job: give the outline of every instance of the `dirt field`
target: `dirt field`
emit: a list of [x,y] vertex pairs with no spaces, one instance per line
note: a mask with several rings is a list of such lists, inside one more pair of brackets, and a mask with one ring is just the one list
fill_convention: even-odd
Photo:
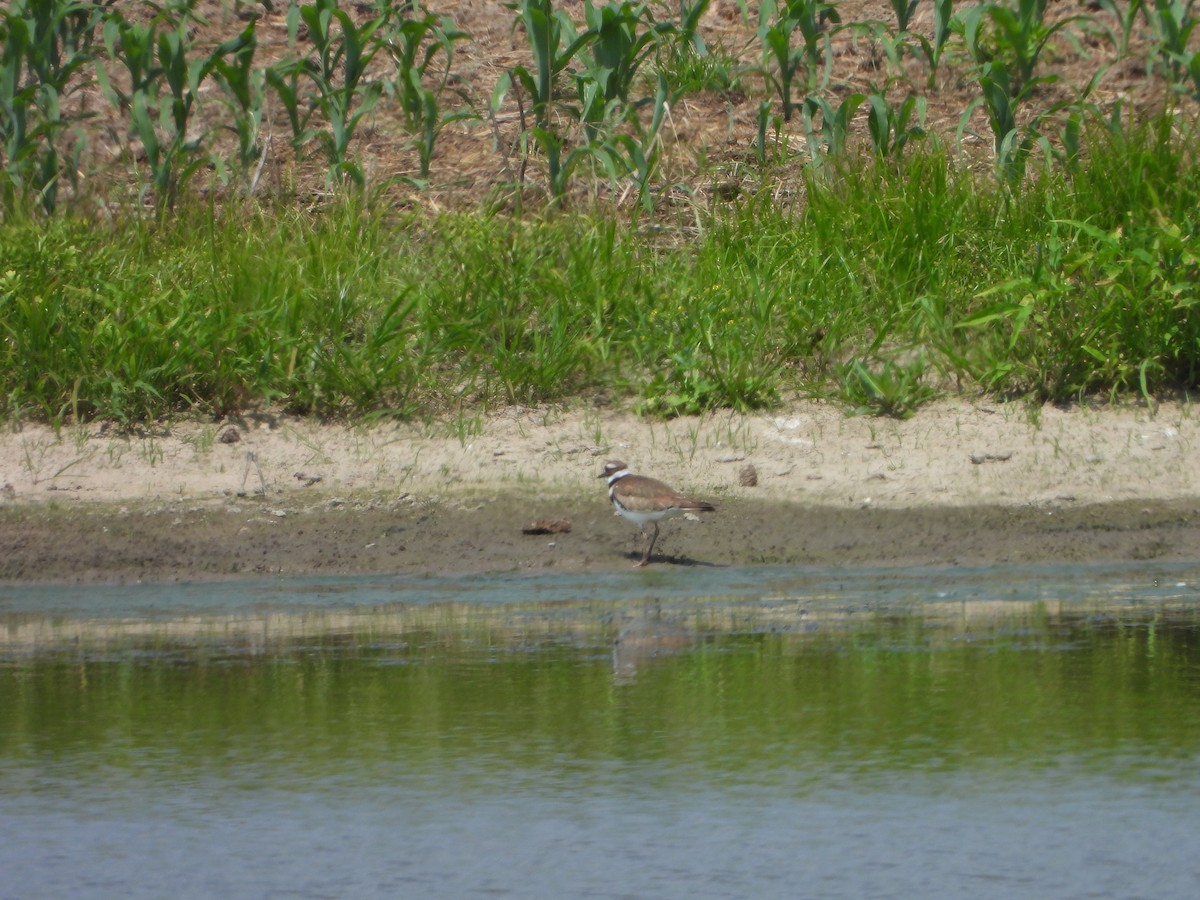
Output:
[[[496,0],[428,0],[426,9],[450,18],[467,37],[455,43],[447,90],[441,99],[445,111],[467,111],[477,116],[450,124],[438,137],[429,178],[421,189],[405,185],[419,174],[419,158],[395,101],[380,102],[357,129],[350,149],[372,187],[385,187],[393,202],[438,210],[499,202],[520,182],[536,197],[545,187],[545,163],[536,154],[523,165],[519,148],[522,109],[511,89],[494,115],[489,111],[495,85],[514,67],[532,65],[530,50],[512,11]],[[686,92],[672,105],[663,130],[664,163],[659,175],[664,211],[676,202],[686,210],[713,198],[760,190],[764,185],[756,151],[759,101],[775,95],[765,77],[761,41],[756,35],[757,4],[750,4],[751,20],[746,22],[735,0],[714,0],[700,22],[699,34],[735,78],[733,89]],[[894,104],[913,93],[928,103],[924,128],[958,151],[964,164],[987,166],[992,142],[985,110],[977,109],[959,142],[960,118],[980,91],[972,76],[974,64],[952,39],[932,87],[914,50],[903,57],[901,72],[888,64],[880,42],[862,29],[831,31],[834,56],[825,96],[835,105],[850,94],[883,91]],[[1102,28],[1121,30],[1112,15],[1066,0],[1049,3],[1048,21],[1089,12],[1095,24],[1073,23],[1074,43],[1056,35],[1042,54],[1037,73],[1058,79],[1041,85],[1022,116],[1073,98],[1103,69],[1088,98],[1104,111],[1120,100],[1144,111],[1160,109],[1166,86],[1146,75],[1146,43],[1136,28],[1126,57],[1120,58]],[[263,66],[314,52],[303,31],[290,47],[285,5],[199,0],[189,33],[199,48],[212,48],[240,33],[250,16],[256,18],[256,65]],[[281,103],[268,100],[260,139],[266,156],[255,189],[259,195],[315,201],[329,194],[328,164],[314,139],[298,157],[291,147],[291,130]],[[78,124],[88,142],[83,164],[83,188],[97,187],[101,196],[130,178],[131,162],[145,156],[129,127],[92,86],[72,96],[86,114]],[[800,115],[770,137],[791,148],[792,162],[775,169],[771,188],[791,195],[802,189],[805,137]],[[216,142],[212,149],[220,156],[234,153],[227,112],[219,99],[219,87],[210,80],[201,87],[197,122]],[[843,23],[896,23],[890,4],[878,0],[841,0],[837,7]],[[596,191],[605,197],[612,186],[587,176],[571,186],[571,198],[587,206]],[[932,4],[919,4],[909,30],[931,37],[933,28]],[[395,78],[391,65],[380,57],[369,70],[371,78]],[[678,3],[650,4],[661,21],[678,17]],[[561,0],[555,5],[582,22],[583,0]],[[374,13],[372,5],[341,3],[361,23]],[[853,130],[861,139],[866,133],[864,107]],[[614,197],[627,193],[617,184]]]
[[[809,402],[756,418],[724,415],[659,424],[616,413],[524,410],[458,424],[359,427],[324,425],[263,414],[228,423],[182,423],[139,435],[112,435],[99,428],[55,433],[33,425],[0,437],[0,578],[3,582],[178,580],[281,575],[404,572],[435,574],[539,568],[619,569],[638,559],[638,529],[613,515],[599,471],[604,460],[615,457],[720,506],[715,514],[665,523],[654,564],[693,566],[700,578],[707,566],[767,563],[810,565],[970,564],[1100,560],[1194,560],[1200,547],[1200,471],[1194,460],[1200,428],[1189,406],[1163,405],[1153,416],[1140,407],[1060,410],[954,402],[934,405],[907,422],[844,415],[834,407]],[[570,532],[528,535],[523,530],[537,519],[569,520]],[[754,467],[757,485],[742,486],[746,466]]]

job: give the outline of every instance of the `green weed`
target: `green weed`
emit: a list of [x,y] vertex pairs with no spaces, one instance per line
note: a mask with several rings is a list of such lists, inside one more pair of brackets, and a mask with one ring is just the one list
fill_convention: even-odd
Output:
[[912,416],[919,407],[936,396],[935,390],[924,382],[926,367],[924,359],[918,358],[906,363],[884,360],[872,365],[867,361],[855,359],[841,367],[838,374],[839,396],[852,411],[904,419]]

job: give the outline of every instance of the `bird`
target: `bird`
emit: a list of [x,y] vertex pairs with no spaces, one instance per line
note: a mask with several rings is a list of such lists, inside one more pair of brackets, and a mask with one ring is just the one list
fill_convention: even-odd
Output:
[[[606,463],[598,477],[607,479],[609,497],[617,514],[639,526],[643,536],[643,555],[634,568],[647,566],[659,533],[659,522],[670,517],[693,511],[702,512],[712,511],[717,508],[709,502],[689,498],[656,479],[632,473],[624,461],[613,460]],[[648,524],[653,524],[653,534],[647,532]]]

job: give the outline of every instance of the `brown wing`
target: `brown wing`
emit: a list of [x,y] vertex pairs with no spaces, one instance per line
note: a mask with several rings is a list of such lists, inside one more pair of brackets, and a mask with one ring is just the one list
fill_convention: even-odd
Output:
[[704,501],[694,500],[676,491],[662,481],[645,476],[629,475],[619,480],[616,486],[622,506],[634,511],[648,511],[668,509],[680,509],[700,511],[710,511],[716,509],[713,505]]

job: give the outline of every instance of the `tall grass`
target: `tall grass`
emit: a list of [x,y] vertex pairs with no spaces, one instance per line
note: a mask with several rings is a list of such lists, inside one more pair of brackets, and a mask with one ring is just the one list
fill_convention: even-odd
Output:
[[[1001,0],[964,9],[936,0],[931,34],[911,32],[915,3],[892,3],[897,24],[840,22],[837,2],[764,3],[749,67],[703,42],[698,30],[706,4],[585,3],[581,21],[549,0],[506,3],[527,39],[528,61],[469,91],[455,76],[453,46],[470,37],[420,5],[346,9],[338,0],[293,0],[285,5],[289,40],[284,59],[265,61],[262,30],[252,22],[217,42],[196,41],[194,3],[17,2],[0,10],[0,407],[8,418],[148,420],[185,408],[221,415],[261,401],[320,416],[433,415],[463,407],[614,397],[651,416],[766,407],[795,394],[832,397],[852,408],[902,417],[947,388],[1044,399],[1194,389],[1200,376],[1200,177],[1193,103],[1200,70],[1191,0],[1142,4],[1148,35],[1114,2],[1100,12],[1120,26],[1119,53],[1136,43],[1168,102],[1159,116],[1133,118],[1127,106],[1100,108],[1089,93],[1106,71],[1067,91],[1047,62],[1100,21],[1082,13],[1048,21],[1043,0]],[[519,212],[526,187],[542,173],[551,211],[511,219],[487,213],[393,213],[386,186],[372,184],[356,148],[392,103],[419,164],[409,186],[427,185],[444,127],[485,115],[469,104],[490,88],[495,148],[517,147],[519,173],[506,185]],[[704,176],[676,192],[675,106],[691,84],[755,83],[760,78],[757,160],[738,199],[701,203]],[[271,104],[301,159],[322,148],[336,199],[313,213],[252,196],[268,155]],[[100,198],[111,219],[84,219],[63,187],[88,181],[88,122],[98,111],[137,184]],[[890,66],[864,91],[841,80],[833,39],[870,33],[881,41]],[[976,93],[963,98],[957,137],[926,133],[926,95],[949,70]],[[632,228],[627,204],[573,206],[571,187],[586,178],[638,203]],[[968,168],[965,139],[984,117],[995,166]],[[785,121],[794,110],[805,140],[790,142]],[[503,137],[498,116],[503,103],[519,110]],[[130,208],[130,196],[152,196],[154,215]],[[768,125],[780,139],[768,155]]]
[[789,207],[764,194],[713,208],[695,234],[635,230],[606,212],[511,219],[474,214],[390,214],[358,193],[315,214],[258,206],[195,206],[161,221],[133,216],[110,227],[68,217],[10,217],[0,227],[0,391],[9,417],[149,419],[188,407],[218,415],[262,401],[317,415],[434,415],[466,405],[533,404],[604,395],[657,415],[763,407],[796,394],[832,397],[858,409],[903,416],[947,388],[1047,399],[1196,388],[1200,373],[1200,186],[1192,134],[1165,116],[1140,128],[1093,124],[1090,153],[1069,172],[1049,172],[1016,191],[957,166],[935,140],[897,159],[863,158],[810,174],[803,207]]

